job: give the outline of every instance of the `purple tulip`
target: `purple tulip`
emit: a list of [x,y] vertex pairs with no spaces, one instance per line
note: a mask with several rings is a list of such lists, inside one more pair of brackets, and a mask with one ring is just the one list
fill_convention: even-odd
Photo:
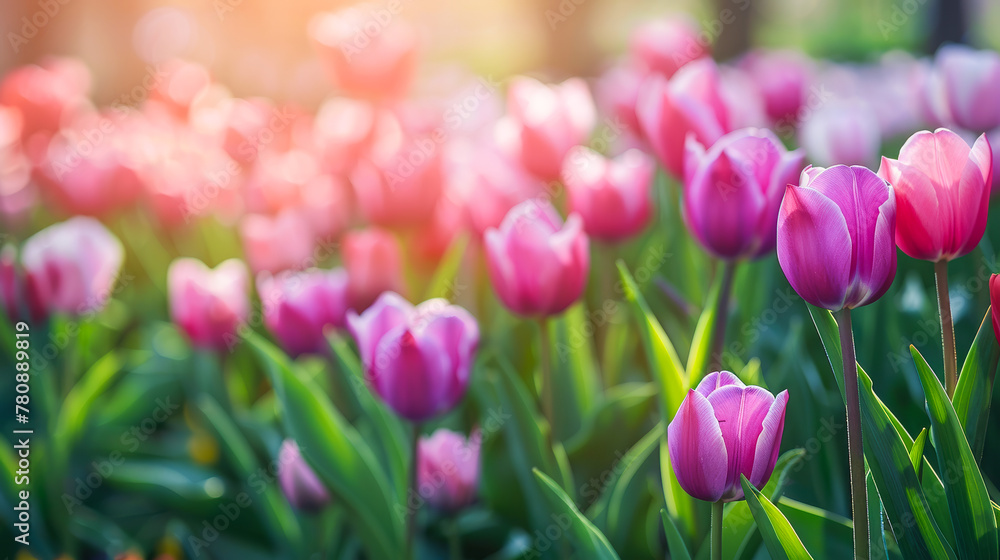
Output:
[[866,167],[838,165],[830,168],[807,167],[802,174],[799,186],[789,185],[783,199],[777,225],[777,254],[779,262],[790,284],[801,297],[813,305],[835,311],[845,308],[856,308],[876,301],[887,291],[895,276],[896,264],[895,230],[896,226],[896,200],[892,187]]
[[257,286],[263,307],[264,323],[281,343],[286,352],[294,357],[306,353],[325,353],[327,345],[323,329],[328,326],[341,328],[346,326],[346,314],[349,307],[347,273],[343,269],[327,270],[310,269],[302,272],[287,271],[274,276],[262,272],[257,279]]
[[313,513],[323,509],[330,501],[330,494],[312,469],[301,455],[299,448],[295,441],[288,439],[283,442],[279,451],[279,461],[278,480],[282,491],[290,503],[296,508],[302,511]]
[[695,138],[689,137],[686,148],[683,213],[688,229],[709,252],[723,259],[757,258],[771,252],[775,245],[775,225],[784,189],[801,171],[804,157],[801,151],[788,152],[774,134],[765,129],[743,129],[724,136],[707,150]]
[[984,132],[1000,126],[1000,102],[997,98],[997,93],[1000,89],[1000,54],[989,50],[977,50],[963,45],[948,45],[941,48],[936,55],[933,67],[927,79],[926,101],[932,114],[941,124],[954,125],[971,131]]
[[360,316],[353,311],[348,313],[348,327],[357,342],[368,380],[376,392],[397,414],[414,422],[421,422],[451,410],[465,394],[479,339],[479,330],[475,319],[464,309],[441,299],[428,300],[415,307],[396,293],[386,292]]
[[452,514],[475,501],[480,475],[480,453],[481,437],[477,432],[467,439],[458,433],[445,429],[439,429],[431,437],[422,437],[419,442],[417,464],[418,492],[429,504],[438,509]]
[[505,306],[516,313],[526,316],[538,315],[547,316],[561,313],[583,295],[589,268],[589,242],[579,215],[571,214],[564,224],[553,206],[546,200],[530,200],[521,203],[510,210],[498,229],[489,229],[484,236],[490,278],[499,297]]
[[788,395],[784,390],[775,397],[763,387],[745,385],[732,372],[713,372],[705,377],[695,390],[689,390],[668,428],[668,448],[672,467],[682,488],[693,497],[710,502],[743,500],[740,474],[745,475],[751,484],[759,489],[765,485],[773,472],[779,452]]

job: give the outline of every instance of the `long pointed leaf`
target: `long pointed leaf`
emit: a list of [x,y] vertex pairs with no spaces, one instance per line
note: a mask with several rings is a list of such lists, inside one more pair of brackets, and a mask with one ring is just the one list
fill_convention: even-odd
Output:
[[765,544],[770,554],[773,559],[804,560],[812,558],[788,521],[778,508],[749,483],[745,476],[741,474],[741,484],[744,490],[746,501],[761,532]]
[[985,442],[995,376],[1000,358],[1000,347],[992,327],[992,310],[988,309],[964,363],[953,400],[955,410],[960,421],[977,462],[981,459]]
[[617,560],[619,557],[606,538],[579,510],[558,484],[539,470],[533,469],[534,475],[541,489],[541,493],[553,513],[552,522],[558,526],[564,523],[568,525],[560,528],[568,531],[578,550],[580,557],[595,560]]

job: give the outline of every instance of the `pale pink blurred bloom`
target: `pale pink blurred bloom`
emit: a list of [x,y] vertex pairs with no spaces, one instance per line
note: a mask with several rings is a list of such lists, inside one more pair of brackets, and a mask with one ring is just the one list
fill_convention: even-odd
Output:
[[293,357],[306,353],[327,353],[328,345],[323,331],[328,327],[346,328],[346,314],[348,310],[347,289],[348,281],[346,271],[339,268],[331,270],[310,269],[303,271],[285,271],[276,275],[264,272],[257,276],[257,288],[262,304],[265,324],[279,341],[286,352]]
[[636,110],[636,104],[641,84],[645,78],[645,74],[632,65],[626,63],[616,65],[604,72],[598,80],[595,87],[595,97],[602,114],[606,114],[621,120],[632,131],[637,134],[641,133]]
[[338,237],[351,223],[354,213],[354,202],[349,184],[345,180],[324,174],[314,176],[300,187],[300,204],[299,209],[317,240],[328,240]]
[[[355,6],[331,13],[323,13],[314,17],[309,25],[309,32],[320,58],[335,86],[348,95],[369,98],[399,98],[406,95],[415,72],[420,41],[416,28],[391,13],[389,22],[376,20],[373,10]],[[372,27],[378,29],[372,34]]]
[[914,95],[913,91],[922,91],[928,75],[928,67],[908,52],[897,50],[884,53],[876,64],[866,67],[862,72],[862,82],[868,84],[877,79],[880,87],[863,87],[862,91],[875,112],[884,139],[919,129],[926,125],[922,107],[922,95]]
[[320,164],[314,154],[304,150],[294,149],[284,152],[262,152],[251,170],[243,186],[247,209],[259,213],[277,213],[286,208],[297,207],[303,205],[302,194],[306,184],[321,175]]
[[[720,66],[720,94],[728,114],[730,129],[735,130],[743,128],[758,128],[771,126],[771,121],[766,113],[764,96],[751,76],[744,70],[738,67],[730,66]],[[775,132],[780,135],[784,135],[793,131],[796,120],[784,119],[774,123]]]
[[270,100],[261,98],[233,99],[227,105],[223,145],[229,157],[243,165],[250,165],[257,159],[261,151],[270,150],[281,152],[289,150],[291,146],[291,135],[295,118],[299,115],[289,106],[276,107]]
[[148,103],[162,106],[165,110],[179,120],[186,120],[193,105],[199,97],[205,95],[212,83],[211,75],[205,67],[196,63],[178,59],[172,59],[156,66],[153,72],[149,74],[154,84],[149,93]]
[[220,351],[231,349],[236,341],[237,330],[241,324],[245,323],[249,315],[249,279],[246,268],[241,261],[232,258],[211,269],[195,258],[179,258],[169,266],[167,282],[171,317],[176,325],[184,332],[195,347]]
[[555,85],[546,85],[534,79],[521,76],[512,79],[508,90],[507,105],[508,116],[498,122],[497,141],[527,170],[540,179],[547,181],[557,180],[561,171],[563,159],[571,147],[585,143],[595,124],[596,110],[586,83],[577,77]]
[[366,101],[347,98],[332,98],[323,103],[316,115],[313,128],[314,143],[323,168],[332,173],[339,175],[347,175],[355,164],[370,147],[380,126],[399,127],[398,122],[394,119],[381,116],[375,106]]
[[710,55],[710,37],[701,31],[697,23],[687,15],[675,15],[647,22],[635,29],[630,40],[630,55],[646,73],[655,73],[669,78],[687,63]]
[[586,147],[578,146],[571,150],[564,162],[562,177],[568,191],[570,211],[581,216],[586,231],[591,237],[610,242],[620,241],[640,233],[648,223],[652,212],[652,184],[656,168],[653,158],[634,148],[612,159],[605,157]]
[[288,209],[275,216],[251,214],[244,217],[240,225],[240,233],[248,265],[253,273],[264,271],[274,273],[286,270],[299,270],[315,264],[313,257],[314,237],[309,224],[297,210]]
[[938,123],[953,126],[977,132],[984,132],[1000,126],[1000,73],[1000,54],[991,50],[978,50],[962,45],[945,45],[938,50],[927,80],[925,94],[928,105]]
[[403,263],[403,256],[397,240],[390,232],[374,228],[348,232],[343,238],[342,259],[349,278],[349,299],[351,308],[360,312],[367,308],[384,292],[390,291],[400,293],[404,292]]
[[441,199],[435,210],[433,218],[429,224],[411,233],[411,250],[416,258],[415,264],[426,269],[428,273],[432,273],[453,243],[467,228],[467,221],[464,209],[455,201],[446,197]]
[[812,83],[814,71],[813,62],[801,52],[789,50],[756,50],[747,54],[739,63],[752,79],[763,96],[767,115],[774,122],[787,121],[794,122],[798,120],[797,116],[807,96],[809,87]]
[[876,114],[867,103],[861,100],[837,100],[831,101],[811,112],[800,126],[800,141],[813,164],[824,167],[841,164],[873,166],[878,160],[881,143],[881,132]]
[[22,120],[20,112],[16,109],[0,106],[0,221],[11,231],[24,225],[29,213],[37,198],[35,186],[31,181],[32,169],[31,161],[23,151],[20,141]]
[[[992,149],[993,161],[995,165],[1000,161],[1000,128],[999,128],[987,134],[987,138]],[[994,171],[991,189],[991,195],[994,196],[1000,193],[1000,172]]]
[[420,438],[417,455],[417,491],[432,507],[445,512],[454,513],[473,503],[476,497],[480,476],[480,451],[482,436],[477,430],[467,438],[461,434],[442,428],[435,431],[433,435]]
[[23,119],[22,138],[26,142],[38,132],[53,134],[65,123],[89,107],[87,99],[91,80],[89,71],[85,65],[78,60],[67,58],[46,58],[40,66],[32,65],[20,67],[7,74],[0,83],[0,105],[10,106],[20,111]]

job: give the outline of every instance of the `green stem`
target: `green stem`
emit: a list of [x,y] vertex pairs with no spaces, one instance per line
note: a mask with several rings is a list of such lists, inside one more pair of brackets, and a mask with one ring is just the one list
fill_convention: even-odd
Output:
[[463,556],[462,557],[461,543],[457,517],[452,517],[449,524],[448,530],[448,534],[450,557],[451,560],[462,560]]
[[552,383],[552,371],[550,350],[551,342],[548,326],[548,317],[540,317],[538,321],[540,332],[540,357],[542,373],[542,386],[541,390],[543,413],[549,425],[549,445],[553,444],[556,438],[556,427],[554,411],[554,389]]
[[953,397],[958,381],[957,359],[953,320],[948,289],[947,261],[942,260],[935,263],[934,268],[942,335],[943,352],[945,375],[945,385],[949,398]]
[[[417,475],[418,465],[418,453],[420,433],[420,423],[414,422],[412,426],[412,441],[411,454],[412,462],[409,477],[409,491],[407,494],[407,500],[412,496],[419,496]],[[410,511],[406,521],[406,548],[408,556],[411,560],[416,558],[415,538],[417,517],[419,512],[419,506],[415,506],[412,512]],[[415,503],[419,504],[419,500],[415,500]]]
[[722,366],[730,298],[737,264],[736,261],[725,261],[723,265],[723,273],[715,322],[712,337],[712,348],[709,363],[709,372],[721,370]]
[[850,474],[852,491],[852,514],[854,529],[854,541],[855,559],[860,560],[869,560],[869,528],[867,510],[867,493],[858,384],[858,376],[850,309],[846,308],[836,313],[840,332],[847,411],[847,428]]
[[712,504],[711,525],[711,554],[712,560],[721,560],[722,556],[722,532],[723,510],[724,503],[720,500]]

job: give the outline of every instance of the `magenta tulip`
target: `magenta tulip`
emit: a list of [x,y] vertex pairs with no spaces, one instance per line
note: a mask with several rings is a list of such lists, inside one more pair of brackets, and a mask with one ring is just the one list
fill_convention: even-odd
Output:
[[707,150],[692,137],[688,142],[685,163],[683,214],[687,227],[703,246],[714,255],[729,260],[760,257],[771,252],[775,245],[775,225],[785,186],[795,180],[802,168],[804,156],[800,150],[788,152],[773,133],[765,129],[744,129],[726,134]]
[[636,28],[631,37],[629,47],[630,55],[646,73],[656,73],[669,78],[688,62],[708,56],[711,36],[703,34],[694,20],[685,16],[674,16],[650,21]]
[[436,509],[449,513],[454,513],[469,505],[475,500],[480,476],[480,453],[481,437],[477,432],[467,439],[458,433],[443,428],[437,430],[432,436],[420,438],[417,456],[417,486],[420,496]]
[[746,55],[740,62],[740,66],[746,70],[763,96],[768,117],[776,123],[784,122],[793,123],[797,121],[799,112],[805,102],[813,75],[812,61],[800,52],[792,50],[781,50],[775,51],[757,50]]
[[524,201],[510,210],[498,229],[489,229],[484,236],[489,274],[494,288],[503,304],[513,312],[526,316],[548,316],[562,312],[577,300],[583,293],[589,269],[589,242],[579,215],[571,214],[564,224],[553,206],[546,199]]
[[288,500],[296,509],[313,514],[323,509],[331,500],[329,492],[313,470],[301,455],[299,448],[295,441],[288,439],[281,444],[278,459],[278,480],[282,491]]
[[811,112],[801,125],[800,134],[801,144],[814,164],[819,166],[846,165],[873,165],[877,160],[881,143],[881,132],[876,114],[868,104],[859,102],[832,102]]
[[47,313],[59,312],[75,316],[93,313],[103,309],[111,294],[124,258],[124,249],[120,241],[97,220],[87,217],[76,217],[51,226],[35,234],[24,243],[20,256],[25,274],[25,289],[30,308]]
[[350,308],[360,312],[366,309],[385,291],[401,292],[403,288],[403,257],[397,240],[391,233],[373,228],[368,229],[349,232],[344,236],[342,248],[343,265],[347,271]]
[[1000,88],[1000,54],[990,50],[977,50],[961,45],[947,45],[939,49],[926,83],[926,100],[934,117],[943,125],[952,125],[982,133],[1000,126],[1000,102],[996,95]]
[[731,130],[729,115],[721,94],[719,71],[712,59],[705,58],[690,63],[680,69],[669,81],[661,75],[650,76],[641,86],[636,107],[636,112],[643,135],[664,167],[677,178],[683,176],[683,164],[686,139],[690,133],[702,144],[709,146]]
[[788,185],[782,202],[777,225],[777,254],[780,265],[793,289],[808,303],[834,311],[859,307],[876,301],[888,290],[896,274],[896,254],[894,238],[896,226],[896,201],[892,187],[867,168],[838,165],[830,168],[807,167],[802,174],[799,186]]
[[249,314],[249,303],[248,299],[249,281],[246,268],[242,262],[236,259],[225,260],[214,269],[210,269],[199,260],[191,258],[181,258],[174,261],[168,270],[168,294],[172,319],[187,336],[195,347],[219,351],[227,350],[234,345],[238,328],[246,321]]
[[422,422],[449,411],[456,406],[465,394],[479,340],[479,328],[474,318],[464,309],[441,299],[428,300],[415,307],[395,293],[386,292],[368,309],[360,315],[352,311],[348,315],[348,327],[357,342],[368,381],[383,401],[399,415],[414,422]]
[[641,232],[648,222],[651,215],[652,199],[652,183],[655,172],[655,163],[650,157],[636,149],[631,149],[613,159],[609,159],[586,147],[578,146],[570,151],[564,163],[562,177],[568,191],[570,211],[577,214],[582,218],[586,232],[592,237],[609,242],[621,241]]
[[263,308],[264,323],[279,341],[287,353],[294,357],[307,353],[326,353],[327,343],[324,333],[325,327],[346,328],[346,314],[348,310],[348,284],[347,273],[342,269],[327,270],[311,269],[300,272],[286,271],[274,276],[264,272],[257,277],[257,287]]
[[710,502],[729,502],[744,499],[740,475],[744,475],[752,485],[759,489],[766,484],[773,472],[779,452],[784,423],[788,393],[784,390],[775,397],[763,387],[747,386],[729,371],[711,373],[702,380],[696,390],[689,390],[668,428],[668,447],[671,465],[682,488],[693,497]]
[[898,218],[896,232],[896,243],[903,252],[914,258],[932,261],[950,260],[969,253],[978,245],[984,234],[987,220],[988,204],[993,176],[993,160],[991,147],[985,135],[980,136],[971,148],[961,137],[947,129],[939,129],[934,132],[922,131],[911,136],[901,149],[898,161],[884,157],[878,174],[895,188],[898,207]]
[[251,214],[244,217],[240,225],[240,231],[247,262],[254,273],[264,271],[275,273],[285,270],[300,270],[314,263],[314,237],[308,221],[301,212],[294,209],[287,209],[276,216]]

